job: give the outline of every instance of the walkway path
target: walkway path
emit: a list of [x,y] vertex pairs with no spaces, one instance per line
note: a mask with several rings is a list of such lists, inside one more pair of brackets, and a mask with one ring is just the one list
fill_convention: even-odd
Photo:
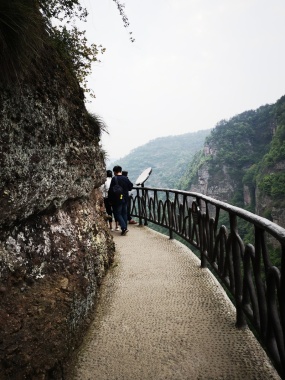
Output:
[[271,379],[279,379],[266,355],[249,330],[239,330],[235,328],[235,311],[224,292],[208,270],[199,268],[199,261],[193,253],[181,244],[147,228],[131,224],[128,235],[123,237],[117,232],[113,233],[116,246],[116,262],[105,278],[101,288],[101,295],[94,322],[78,354],[73,380],[212,380],[221,379],[225,380],[242,379],[246,380]]

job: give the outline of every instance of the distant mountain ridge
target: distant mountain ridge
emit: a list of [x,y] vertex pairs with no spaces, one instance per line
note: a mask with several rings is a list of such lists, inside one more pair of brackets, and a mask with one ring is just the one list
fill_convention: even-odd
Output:
[[134,183],[143,170],[149,167],[152,167],[152,173],[144,185],[149,187],[172,188],[177,188],[180,179],[184,174],[193,158],[195,154],[203,147],[206,137],[210,135],[211,129],[183,134],[157,138],[133,150],[126,156],[117,161],[111,162],[107,168],[112,170],[114,165],[120,165],[124,170],[128,171],[130,180]]

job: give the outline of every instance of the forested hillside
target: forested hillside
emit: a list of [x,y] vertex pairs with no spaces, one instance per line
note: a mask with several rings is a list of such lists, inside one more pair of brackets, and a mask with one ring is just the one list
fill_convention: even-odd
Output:
[[223,120],[218,123],[206,140],[204,148],[197,153],[180,182],[181,188],[185,190],[196,191],[247,209],[260,215],[268,218],[281,225],[285,226],[284,209],[285,183],[285,95],[274,104],[262,106],[256,110],[247,111],[228,120]]
[[[206,140],[204,150],[197,155],[192,163],[188,166],[188,170],[181,181],[181,187],[186,190],[193,188],[203,188],[203,193],[217,197],[221,200],[234,202],[237,206],[243,206],[243,177],[249,168],[253,165],[261,161],[263,157],[269,150],[270,143],[276,126],[276,122],[274,116],[274,107],[270,105],[260,107],[257,111],[247,111],[234,117],[229,120],[223,120],[218,123]],[[223,195],[219,196],[221,188],[223,186]]]
[[149,167],[152,167],[152,173],[145,185],[150,187],[177,188],[180,179],[189,165],[196,152],[200,150],[203,146],[206,138],[210,133],[211,130],[203,130],[197,132],[174,136],[163,137],[152,140],[146,144],[135,149],[129,154],[118,161],[111,163],[107,168],[112,170],[115,164],[121,165],[123,169],[128,171],[130,180],[134,183],[142,171]]

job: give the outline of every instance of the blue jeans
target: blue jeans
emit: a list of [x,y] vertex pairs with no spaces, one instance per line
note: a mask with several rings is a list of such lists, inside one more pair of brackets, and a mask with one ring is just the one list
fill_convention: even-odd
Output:
[[119,223],[121,227],[122,231],[123,230],[127,229],[127,203],[124,199],[121,203],[114,205],[113,206],[113,211],[115,218]]

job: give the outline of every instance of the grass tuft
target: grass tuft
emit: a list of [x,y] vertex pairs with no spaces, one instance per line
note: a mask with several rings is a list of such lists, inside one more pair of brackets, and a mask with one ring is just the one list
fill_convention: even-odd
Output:
[[93,113],[88,112],[87,114],[88,124],[92,127],[93,127],[95,135],[99,137],[99,138],[101,137],[103,132],[107,133],[107,127],[104,121],[97,115]]

